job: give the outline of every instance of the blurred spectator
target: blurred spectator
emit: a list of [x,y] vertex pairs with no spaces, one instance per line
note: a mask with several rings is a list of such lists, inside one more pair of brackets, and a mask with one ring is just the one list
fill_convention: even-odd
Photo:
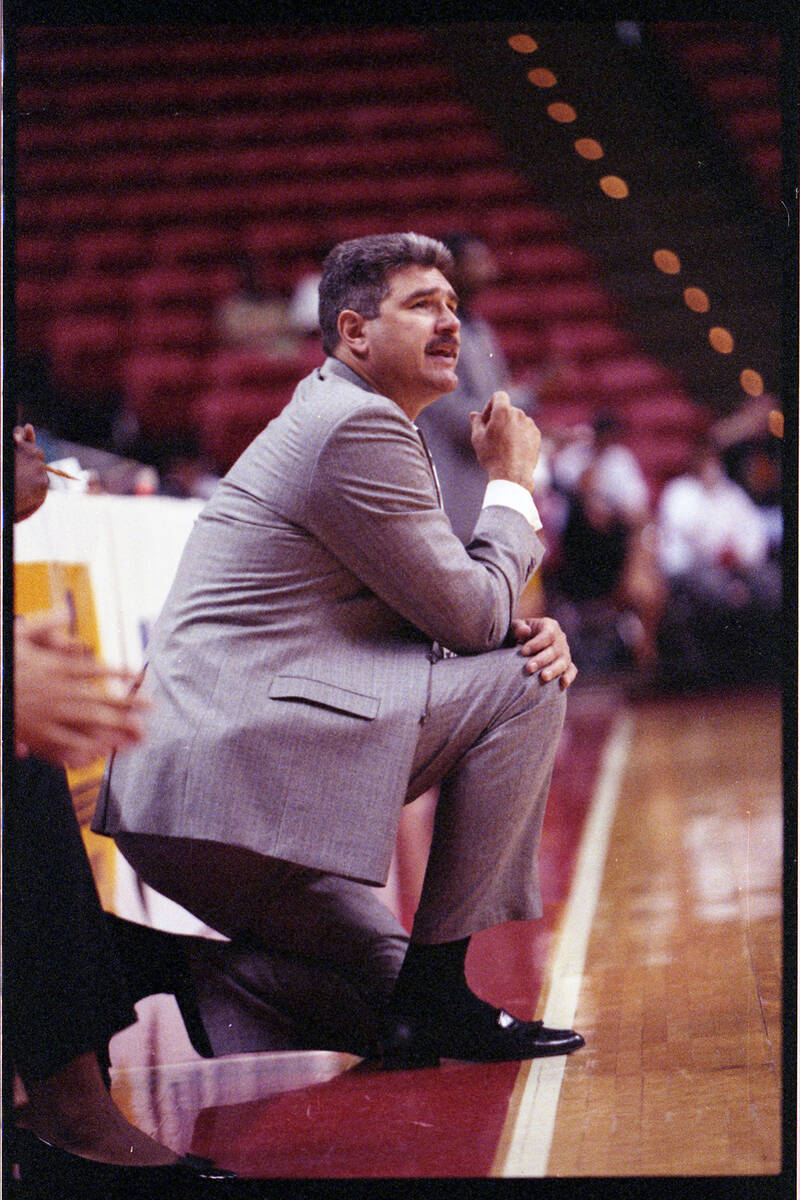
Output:
[[498,278],[499,270],[492,250],[479,238],[468,234],[454,234],[441,238],[455,259],[454,286],[459,298],[458,315],[461,323],[459,357],[456,371],[459,383],[455,391],[442,397],[421,414],[418,421],[436,465],[444,506],[456,534],[465,544],[469,541],[479,512],[486,484],[485,472],[479,466],[471,444],[469,412],[482,410],[494,391],[503,389],[508,393],[512,403],[531,414],[534,404],[527,390],[513,386],[503,353],[489,325],[473,311],[474,299]]
[[710,431],[713,442],[719,451],[728,476],[745,490],[758,508],[767,532],[771,557],[778,557],[782,543],[782,474],[781,470],[783,419],[775,397],[765,394],[747,401],[732,414],[717,421]]
[[236,290],[222,301],[217,310],[215,320],[220,340],[229,346],[263,350],[265,354],[279,357],[294,354],[298,347],[297,338],[291,326],[287,301],[278,291],[270,288],[259,278],[255,264],[249,255],[237,255],[236,264],[239,280]]
[[290,300],[288,313],[290,325],[297,334],[304,336],[316,335],[319,331],[318,304],[318,293],[321,270],[305,272],[297,281]]
[[327,240],[321,242],[313,255],[313,266],[309,263],[309,268],[301,274],[295,284],[289,303],[288,314],[291,327],[295,333],[304,338],[319,335],[318,294],[323,262],[336,242]]
[[657,667],[657,635],[666,600],[666,589],[656,558],[648,487],[634,454],[620,441],[621,425],[611,414],[599,414],[591,428],[580,425],[553,455],[552,468],[554,485],[564,498],[559,554],[550,583],[559,620],[579,646],[582,668],[601,672],[628,665],[631,658],[638,668],[649,671]]
[[650,506],[648,486],[635,455],[621,440],[623,430],[620,421],[610,413],[600,412],[590,426],[578,426],[553,456],[552,469],[554,485],[568,495],[577,493],[585,473],[591,468],[592,490],[628,523],[633,524],[648,519]]
[[[513,404],[531,414],[535,406],[531,393],[523,387],[514,385],[503,353],[488,323],[477,315],[473,308],[474,299],[498,278],[499,270],[494,254],[484,242],[474,235],[459,233],[440,238],[453,254],[455,265],[453,284],[459,298],[460,348],[456,371],[459,382],[456,390],[441,397],[420,414],[418,421],[436,467],[444,508],[458,537],[465,545],[469,543],[481,506],[486,484],[486,474],[478,462],[471,443],[470,411],[481,411],[495,390],[506,390]],[[543,597],[540,577],[537,571],[521,597],[517,615],[521,617],[542,615]],[[537,504],[547,483],[546,456],[541,454],[536,476]]]
[[714,441],[704,439],[697,447],[690,472],[671,481],[663,490],[658,509],[659,557],[670,588],[668,607],[661,630],[662,664],[667,680],[684,685],[710,685],[775,677],[779,669],[779,620],[781,585],[779,566],[769,560],[769,540],[758,509],[742,487],[728,478]]
[[163,438],[159,448],[158,469],[160,480],[160,494],[183,498],[209,499],[220,478],[212,469],[208,461],[201,452],[196,435],[191,431],[187,430],[182,433]]

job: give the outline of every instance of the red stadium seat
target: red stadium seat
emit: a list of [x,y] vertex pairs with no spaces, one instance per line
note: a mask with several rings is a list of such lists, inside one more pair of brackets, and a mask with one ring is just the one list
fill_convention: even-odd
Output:
[[42,350],[45,344],[46,331],[53,314],[53,286],[51,281],[43,277],[20,278],[16,280],[15,295],[15,339],[17,348],[22,354]]
[[[398,227],[398,217],[395,211],[377,210],[373,213],[361,213],[357,212],[332,214],[330,221],[330,226],[334,235],[333,240],[338,241],[374,234],[394,232]],[[423,218],[413,212],[407,211],[403,224],[407,227],[421,233],[427,232],[423,223],[431,218],[426,214]]]
[[603,320],[576,320],[571,322],[557,321],[547,326],[547,337],[548,357],[576,360],[592,359],[615,353],[623,352],[632,348],[633,342],[631,335]]
[[782,153],[780,145],[759,145],[748,153],[748,161],[757,175],[767,177],[774,176],[778,180],[782,161]]
[[680,428],[692,433],[705,430],[711,418],[711,411],[693,401],[686,392],[667,379],[649,389],[644,389],[615,397],[615,406],[619,414],[633,434],[649,432],[659,429],[671,429]]
[[699,38],[684,45],[680,51],[680,56],[691,68],[705,73],[718,70],[721,66],[727,68],[735,68],[747,65],[751,56],[750,47],[740,41]]
[[533,202],[523,204],[504,206],[488,212],[483,221],[483,232],[493,244],[499,245],[505,242],[513,242],[562,234],[566,233],[566,218],[553,210],[537,207]]
[[190,225],[174,228],[167,227],[154,233],[151,241],[153,257],[161,265],[181,265],[205,267],[211,264],[216,265],[222,262],[230,265],[237,251],[239,239],[237,233],[224,225]]
[[770,80],[761,75],[749,75],[726,76],[710,79],[705,82],[704,87],[712,103],[719,105],[750,103],[767,99],[777,101],[776,89]]
[[153,351],[134,351],[123,363],[122,376],[125,401],[130,410],[138,418],[142,431],[148,435],[155,436],[181,431],[193,427],[195,401],[207,385],[207,373],[204,359],[183,351]]
[[236,269],[231,266],[212,266],[194,269],[179,264],[154,267],[133,278],[130,287],[131,302],[138,307],[169,308],[192,308],[198,311],[209,310],[224,296],[235,289],[237,281]]
[[558,276],[582,278],[592,273],[592,262],[588,255],[577,247],[563,242],[541,242],[506,246],[498,252],[498,259],[504,276],[527,279],[533,277],[545,278]]
[[593,400],[583,395],[578,395],[567,397],[560,397],[556,404],[544,403],[537,409],[536,420],[544,434],[565,430],[580,424],[590,424],[596,412],[596,406]]
[[405,131],[414,128],[430,127],[447,129],[451,135],[457,130],[456,141],[464,127],[474,127],[475,115],[472,109],[462,101],[453,98],[431,99],[408,96],[398,98],[395,103],[382,103],[376,102],[349,106],[342,116],[342,128],[349,133],[361,137],[369,137],[389,129]]
[[54,224],[50,222],[49,199],[36,195],[28,195],[21,193],[16,200],[16,214],[17,226],[20,233],[43,233],[48,236],[53,236],[56,232]]
[[762,138],[774,138],[776,143],[780,140],[782,124],[780,110],[776,107],[759,107],[730,113],[727,119],[728,124],[737,137],[745,141]]
[[209,360],[209,376],[214,386],[225,388],[260,388],[267,392],[272,392],[283,387],[288,387],[291,394],[298,381],[323,362],[324,356],[316,339],[311,339],[294,354],[280,355],[270,355],[259,349],[245,348],[219,349]]
[[107,190],[128,190],[140,186],[150,186],[170,177],[167,163],[161,154],[146,147],[133,148],[111,149],[95,153],[83,165],[84,178],[94,185]]
[[181,350],[197,354],[206,353],[215,340],[216,332],[209,316],[188,308],[170,309],[138,309],[131,318],[130,331],[131,345],[143,350],[159,349],[166,350]]
[[331,233],[324,223],[311,220],[286,219],[286,220],[259,221],[247,226],[241,233],[241,246],[243,251],[256,258],[277,256],[289,251],[298,254],[305,254],[324,241],[333,240]]
[[239,455],[273,418],[279,414],[291,397],[292,387],[279,386],[268,392],[259,387],[233,386],[218,387],[199,398],[195,408],[195,420],[201,450],[213,460],[220,471],[227,471]]
[[517,375],[520,371],[527,370],[541,363],[545,359],[547,345],[546,336],[542,331],[531,326],[507,326],[495,329],[495,334],[513,375]]
[[191,210],[191,204],[186,192],[183,188],[166,186],[155,190],[149,189],[135,190],[130,193],[114,197],[112,209],[116,223],[146,231],[170,221],[185,221],[187,212]]
[[147,240],[139,230],[103,229],[74,235],[72,249],[75,266],[80,271],[92,271],[107,272],[113,275],[125,275],[144,269],[151,260],[151,253]]
[[19,277],[44,277],[52,279],[64,273],[69,262],[69,247],[65,239],[57,237],[54,233],[48,231],[39,233],[20,233],[15,245],[14,252],[16,269]]
[[594,385],[599,390],[611,393],[633,390],[642,390],[663,385],[668,378],[668,372],[653,359],[637,355],[599,359],[593,364],[591,373]]
[[124,279],[108,274],[88,270],[66,276],[53,286],[53,307],[59,311],[73,314],[84,313],[107,313],[118,319],[123,319],[128,310],[128,295]]
[[116,215],[106,195],[83,188],[73,193],[67,193],[41,198],[47,226],[60,236],[67,236],[73,232],[83,231],[89,228],[112,227],[115,223]]
[[625,441],[635,455],[646,477],[651,480],[657,490],[668,479],[685,471],[688,467],[695,444],[694,436],[687,430],[673,430],[668,432],[660,431],[656,434],[648,433],[632,433],[626,436]]
[[65,314],[52,318],[47,331],[47,341],[53,378],[58,386],[78,395],[97,396],[119,391],[121,382],[121,363],[127,343],[127,333],[124,321],[107,313]]
[[573,316],[595,316],[606,315],[610,308],[610,301],[606,293],[596,284],[590,281],[549,281],[545,284],[526,283],[525,288],[520,285],[506,288],[497,285],[480,296],[474,307],[490,322],[503,322],[518,323],[530,320],[543,322]]

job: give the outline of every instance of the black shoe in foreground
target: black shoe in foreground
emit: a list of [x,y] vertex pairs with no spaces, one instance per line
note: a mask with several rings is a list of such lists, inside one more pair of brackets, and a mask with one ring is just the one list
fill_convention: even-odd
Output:
[[398,1018],[388,1026],[382,1041],[382,1064],[385,1069],[408,1069],[437,1066],[443,1057],[482,1062],[513,1061],[571,1053],[585,1044],[584,1037],[572,1030],[548,1028],[540,1021],[523,1021],[502,1010],[492,1009],[485,1019],[445,1022],[440,1018],[434,1023],[423,1025],[415,1019]]
[[232,1172],[216,1167],[208,1160],[188,1155],[172,1164],[160,1166],[118,1166],[84,1158],[50,1144],[25,1129],[16,1128],[4,1132],[3,1155],[13,1165],[13,1174],[19,1182],[19,1194],[27,1200],[156,1200],[208,1200],[236,1195],[230,1190],[237,1178]]

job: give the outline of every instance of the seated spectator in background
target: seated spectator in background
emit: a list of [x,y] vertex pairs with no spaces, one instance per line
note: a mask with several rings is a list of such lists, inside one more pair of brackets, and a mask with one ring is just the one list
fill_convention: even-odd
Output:
[[465,545],[469,542],[479,513],[485,489],[485,473],[476,459],[471,442],[470,411],[481,411],[489,395],[501,389],[509,395],[512,403],[530,415],[534,407],[533,399],[525,390],[512,385],[506,360],[489,324],[473,311],[473,302],[477,296],[497,279],[499,271],[494,255],[488,246],[478,238],[467,234],[456,234],[441,239],[453,255],[455,266],[453,281],[459,299],[460,343],[456,389],[420,414],[419,425],[435,463],[444,507],[456,534]]
[[552,467],[554,483],[565,494],[576,494],[587,470],[591,469],[593,489],[629,524],[633,525],[649,519],[650,502],[648,486],[635,455],[621,440],[623,433],[621,422],[611,413],[600,412],[589,427],[579,426],[553,457]]
[[209,499],[220,479],[201,452],[196,435],[189,430],[161,439],[158,458],[159,494],[182,498]]
[[719,452],[727,475],[745,490],[757,507],[767,530],[770,556],[777,559],[781,551],[783,530],[782,511],[782,453],[783,417],[774,396],[766,394],[747,401],[729,416],[719,419],[712,427],[710,435]]
[[[485,475],[476,458],[472,446],[469,412],[482,410],[487,396],[501,389],[509,395],[512,403],[530,415],[535,407],[532,395],[524,388],[513,385],[504,355],[488,323],[477,315],[473,308],[474,299],[498,278],[499,268],[491,249],[478,237],[460,232],[441,239],[451,252],[455,263],[454,286],[459,298],[458,315],[461,323],[457,389],[420,414],[419,426],[434,462],[442,495],[442,503],[456,535],[465,545],[469,544],[481,508],[485,487]],[[539,615],[543,612],[543,596],[539,576],[534,576],[520,599],[517,614],[521,617]],[[546,463],[543,455],[538,462],[536,479],[537,495],[546,487]]]
[[236,258],[239,281],[237,289],[222,301],[217,310],[215,320],[220,340],[227,346],[261,350],[267,355],[280,357],[295,354],[299,343],[290,323],[287,303],[277,290],[271,290],[259,279],[256,266],[250,256],[242,254]]
[[661,632],[663,669],[673,681],[702,685],[774,677],[779,667],[779,615],[782,584],[777,564],[769,560],[769,540],[759,511],[742,487],[728,478],[714,442],[704,439],[697,447],[690,472],[667,483],[661,496],[657,514],[660,564],[669,584],[669,602]]
[[313,256],[315,265],[302,273],[295,283],[289,303],[288,311],[289,323],[294,332],[302,338],[316,337],[320,334],[319,319],[319,284],[322,273],[322,264],[335,243],[328,241],[322,241]]
[[620,441],[621,425],[611,414],[601,413],[588,431],[584,426],[554,454],[552,465],[554,485],[566,499],[560,535],[560,556],[551,582],[564,607],[561,617],[575,642],[583,642],[584,664],[607,670],[622,665],[631,654],[638,669],[652,670],[657,664],[657,632],[666,599],[664,583],[655,558],[649,490],[634,454]]

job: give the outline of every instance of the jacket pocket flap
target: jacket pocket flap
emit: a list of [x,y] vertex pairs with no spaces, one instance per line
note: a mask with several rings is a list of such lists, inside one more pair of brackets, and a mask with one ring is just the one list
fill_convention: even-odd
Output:
[[371,720],[377,716],[380,706],[380,698],[354,692],[325,682],[305,677],[284,675],[273,678],[269,692],[270,698],[302,700]]

